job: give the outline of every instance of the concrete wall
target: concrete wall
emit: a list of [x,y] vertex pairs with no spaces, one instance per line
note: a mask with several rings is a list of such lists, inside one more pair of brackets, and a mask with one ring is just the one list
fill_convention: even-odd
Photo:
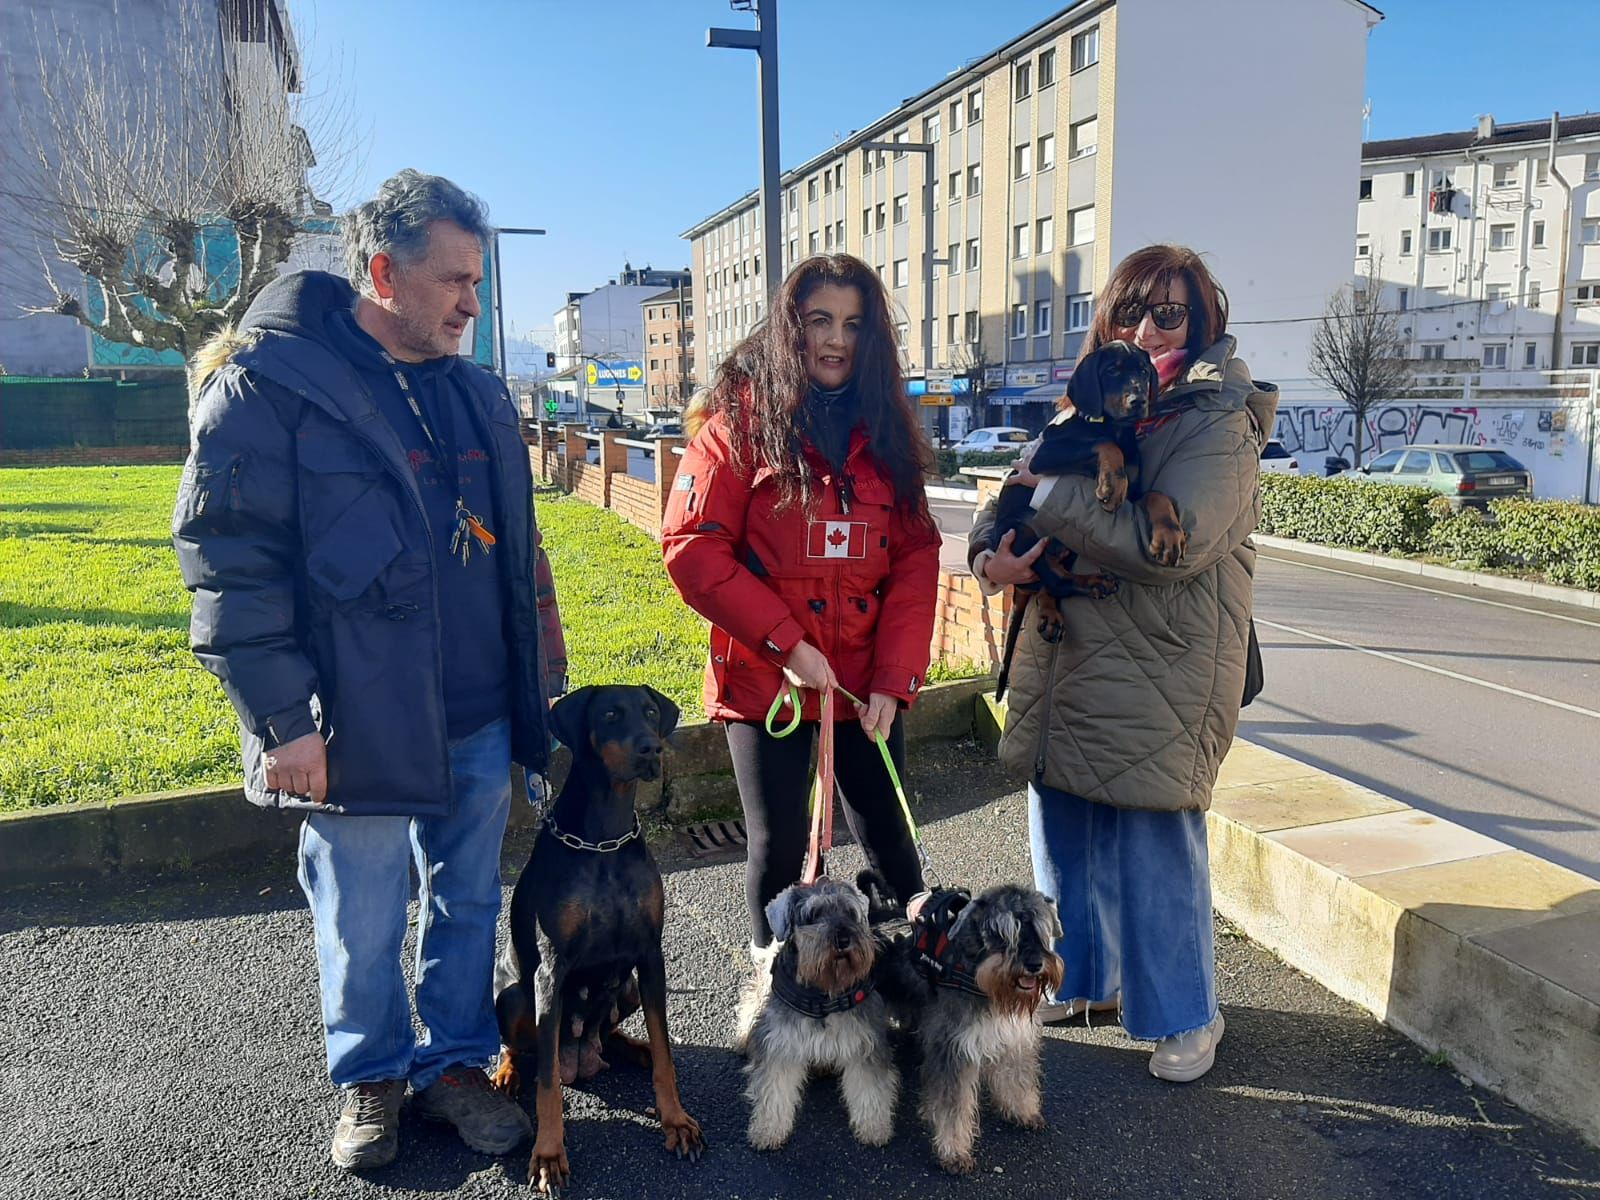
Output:
[[[1351,0],[1118,0],[1116,43],[1115,152],[1110,247],[1113,264],[1148,242],[1175,241],[1204,253],[1230,298],[1235,323],[1319,315],[1331,293],[1350,279],[1361,146],[1367,27],[1377,16]],[[1241,354],[1258,378],[1277,381],[1304,378],[1312,323],[1236,326]]]

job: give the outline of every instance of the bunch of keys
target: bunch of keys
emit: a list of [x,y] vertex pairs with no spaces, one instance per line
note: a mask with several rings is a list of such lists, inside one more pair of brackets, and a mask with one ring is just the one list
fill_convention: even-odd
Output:
[[455,515],[456,527],[449,546],[451,556],[459,556],[463,566],[467,565],[474,549],[473,542],[475,538],[486,556],[498,540],[465,505],[462,500],[458,499]]

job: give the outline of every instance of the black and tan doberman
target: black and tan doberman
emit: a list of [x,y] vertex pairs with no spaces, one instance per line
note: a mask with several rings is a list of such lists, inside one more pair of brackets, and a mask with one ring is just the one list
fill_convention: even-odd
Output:
[[[572,767],[513,892],[509,913],[510,941],[496,968],[496,1009],[504,1048],[494,1083],[515,1096],[530,1066],[536,1081],[536,1137],[528,1177],[544,1195],[559,1195],[570,1176],[562,1118],[562,1086],[605,1067],[604,1052],[650,1066],[667,1150],[697,1160],[705,1145],[699,1125],[682,1106],[668,1036],[663,952],[664,892],[660,873],[640,832],[634,804],[638,782],[660,777],[663,739],[678,722],[677,706],[654,689],[640,686],[584,687],[560,700],[551,711],[556,734],[573,752]],[[619,1022],[642,1006],[649,1041],[640,1043],[619,1031]]]

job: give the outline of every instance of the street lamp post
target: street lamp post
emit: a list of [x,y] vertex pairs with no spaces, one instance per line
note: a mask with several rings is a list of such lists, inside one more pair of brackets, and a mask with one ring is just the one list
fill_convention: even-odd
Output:
[[[922,255],[923,303],[921,350],[924,375],[933,368],[933,270],[938,265],[948,266],[948,260],[934,258],[934,234],[935,144],[924,142],[902,142],[869,141],[862,143],[862,149],[870,151],[907,152],[922,154],[925,163],[923,189],[924,242]],[[942,434],[947,431],[948,416],[941,405],[939,420]]]
[[494,275],[494,316],[498,347],[498,364],[502,378],[509,382],[509,370],[506,358],[499,240],[502,234],[543,236],[547,231],[539,228],[511,227],[495,227],[492,248],[492,267]]
[[761,137],[760,142],[762,165],[759,199],[762,215],[761,251],[764,264],[768,309],[781,281],[780,259],[781,231],[778,77],[777,16],[778,0],[729,0],[733,11],[755,12],[756,30],[713,27],[707,30],[707,46],[713,48],[735,48],[753,50],[758,54],[758,78],[760,98]]

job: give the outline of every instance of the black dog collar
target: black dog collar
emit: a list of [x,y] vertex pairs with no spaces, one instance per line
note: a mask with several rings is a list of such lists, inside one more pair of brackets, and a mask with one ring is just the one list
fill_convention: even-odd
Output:
[[919,968],[935,985],[952,988],[978,996],[987,996],[966,963],[954,957],[949,935],[957,916],[970,900],[970,893],[964,889],[940,889],[931,892],[913,920],[912,948]]
[[609,839],[596,843],[586,841],[560,829],[551,816],[547,815],[544,822],[551,835],[568,847],[575,849],[601,853],[610,853],[618,850],[641,834],[641,826],[638,816],[635,815],[633,826],[629,832],[617,838]]
[[773,963],[772,972],[773,994],[787,1006],[805,1016],[820,1020],[834,1014],[846,1012],[863,1003],[875,990],[875,982],[870,978],[848,992],[834,996],[814,987],[800,984],[789,967],[783,963],[781,954]]

